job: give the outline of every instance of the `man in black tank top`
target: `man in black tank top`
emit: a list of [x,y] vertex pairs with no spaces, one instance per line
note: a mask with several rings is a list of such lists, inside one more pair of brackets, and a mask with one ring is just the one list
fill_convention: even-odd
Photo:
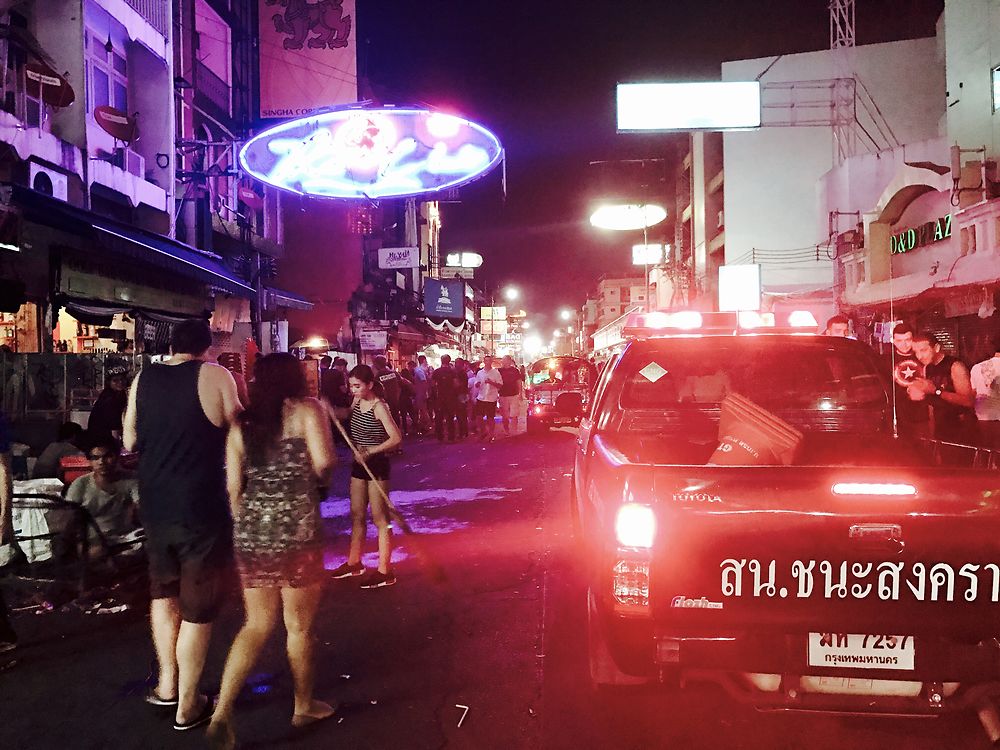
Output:
[[124,427],[125,448],[138,451],[139,512],[147,535],[153,640],[159,665],[159,683],[146,694],[147,703],[176,706],[175,729],[188,730],[207,723],[212,714],[212,703],[200,693],[198,685],[230,561],[232,536],[226,489],[224,463],[227,432],[240,410],[235,380],[225,368],[203,361],[213,339],[205,320],[188,320],[174,327],[171,358],[165,363],[148,366],[137,377],[130,392]]
[[932,409],[933,437],[937,440],[971,445],[975,443],[975,414],[973,409],[975,398],[968,369],[958,358],[945,355],[941,350],[941,345],[932,334],[918,333],[913,338],[913,352],[924,367],[924,376],[915,378],[907,390],[908,396],[915,401],[927,401]]

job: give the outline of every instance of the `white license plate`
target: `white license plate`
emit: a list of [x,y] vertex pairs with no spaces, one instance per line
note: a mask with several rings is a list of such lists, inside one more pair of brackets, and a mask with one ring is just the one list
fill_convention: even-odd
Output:
[[808,645],[808,666],[839,668],[895,670],[910,671],[914,669],[915,648],[913,636],[860,634],[810,633]]

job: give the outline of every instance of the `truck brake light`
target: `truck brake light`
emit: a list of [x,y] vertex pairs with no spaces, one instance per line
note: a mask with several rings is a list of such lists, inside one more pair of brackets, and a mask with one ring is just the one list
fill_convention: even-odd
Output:
[[833,485],[832,492],[837,495],[902,496],[916,496],[916,489],[913,485],[904,483],[878,483],[840,482]]
[[625,503],[618,510],[615,525],[616,535],[619,545],[623,547],[642,548],[648,549],[652,547],[656,528],[656,520],[652,507],[631,503]]

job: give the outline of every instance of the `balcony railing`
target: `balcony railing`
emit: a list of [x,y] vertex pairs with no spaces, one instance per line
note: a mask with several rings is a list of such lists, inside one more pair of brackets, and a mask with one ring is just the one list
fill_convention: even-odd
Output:
[[231,114],[231,90],[230,86],[205,65],[199,61],[195,62],[195,91],[228,115]]
[[161,34],[166,37],[168,29],[168,0],[126,0],[126,3],[138,13],[157,31]]

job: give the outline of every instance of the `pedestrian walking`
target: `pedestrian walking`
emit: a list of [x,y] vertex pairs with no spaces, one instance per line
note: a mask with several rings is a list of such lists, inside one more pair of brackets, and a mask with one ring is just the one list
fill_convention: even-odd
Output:
[[[359,365],[350,372],[349,385],[354,399],[350,412],[350,437],[374,478],[375,482],[357,459],[352,464],[350,487],[351,537],[348,560],[331,573],[334,578],[362,576],[361,587],[366,589],[390,586],[397,582],[391,566],[392,541],[389,514],[384,498],[388,496],[391,470],[389,454],[401,444],[401,435],[385,401],[377,396],[375,390],[376,377],[371,367]],[[378,568],[374,571],[366,572],[361,560],[363,546],[366,536],[366,514],[369,507],[378,536]]]
[[318,487],[327,485],[336,458],[327,411],[317,399],[307,397],[307,384],[298,360],[288,353],[270,354],[256,361],[249,408],[229,432],[226,449],[227,489],[233,517],[235,555],[243,592],[246,620],[233,642],[224,670],[219,698],[207,733],[214,748],[232,748],[235,743],[232,708],[280,614],[287,629],[287,653],[293,680],[294,702],[291,724],[297,728],[334,716],[335,710],[330,704],[314,699],[313,627],[324,573]]
[[399,415],[398,425],[404,435],[409,435],[411,431],[416,432],[419,428],[414,403],[415,390],[413,379],[413,371],[408,367],[399,371],[400,384]]
[[428,364],[426,356],[420,355],[418,359],[418,364],[414,371],[414,405],[418,427],[418,431],[427,431],[430,427],[431,421],[428,401],[431,383],[432,370]]
[[129,397],[124,426],[125,448],[138,451],[139,513],[146,532],[150,582],[152,636],[159,668],[158,682],[146,693],[146,701],[157,706],[176,706],[174,729],[184,731],[203,725],[211,719],[212,707],[208,698],[199,692],[199,682],[231,561],[231,520],[226,495],[224,464],[226,432],[241,410],[234,380],[225,368],[204,360],[213,338],[205,320],[187,320],[174,327],[171,343],[172,356],[163,363],[146,366],[134,382]]
[[455,386],[458,404],[455,414],[457,425],[457,435],[459,439],[467,438],[469,434],[470,411],[471,407],[470,400],[470,376],[468,363],[462,358],[457,358],[454,367]]
[[481,440],[488,440],[492,442],[495,438],[495,421],[500,391],[504,384],[501,374],[493,365],[493,357],[487,354],[483,360],[483,368],[475,375],[476,387],[476,418]]
[[450,443],[456,440],[456,421],[459,417],[459,412],[462,405],[459,401],[460,391],[458,386],[460,377],[463,391],[465,386],[464,374],[458,375],[456,369],[452,366],[450,355],[444,354],[441,358],[441,366],[432,372],[432,390],[435,406],[435,430],[437,439],[442,442],[446,439],[445,432],[447,428],[447,439]]
[[126,369],[123,364],[113,364],[106,372],[106,385],[95,402],[89,415],[86,439],[87,443],[114,440],[120,443],[122,439],[123,423],[123,415],[126,409],[128,396],[127,392]]
[[513,357],[509,355],[505,355],[502,360],[502,365],[498,370],[503,382],[500,391],[499,403],[502,425],[506,436],[511,434],[511,424],[513,424],[514,434],[518,433],[518,426],[520,402],[523,398],[523,381],[520,371],[516,366]]
[[993,339],[994,353],[992,357],[974,365],[971,370],[971,384],[975,393],[975,409],[984,446],[995,451],[1000,451],[1000,334]]

